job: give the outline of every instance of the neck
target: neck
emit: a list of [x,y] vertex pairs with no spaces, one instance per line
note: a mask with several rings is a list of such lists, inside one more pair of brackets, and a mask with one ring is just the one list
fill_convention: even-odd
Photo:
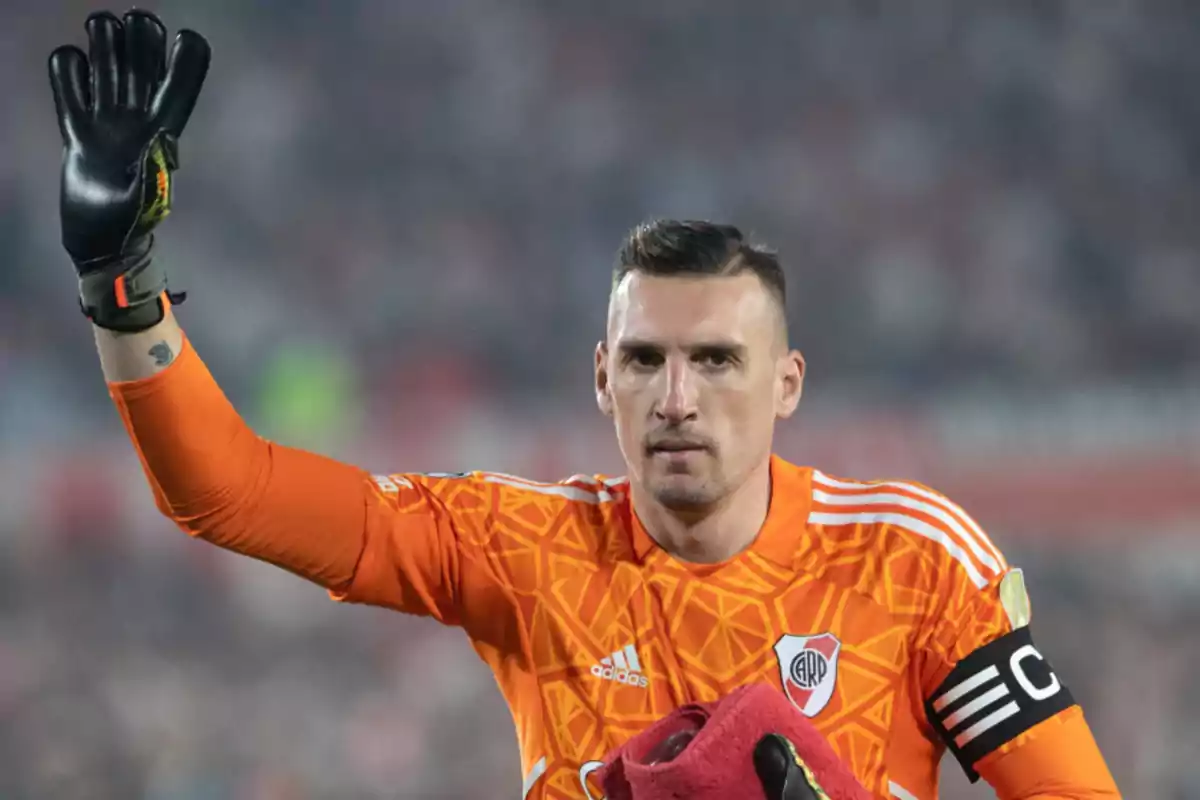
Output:
[[631,486],[631,498],[638,517],[649,536],[661,547],[674,557],[687,562],[710,564],[726,561],[749,547],[756,538],[764,523],[770,506],[771,492],[770,460],[762,462],[736,490],[709,509],[696,512],[680,512],[664,507],[640,486]]

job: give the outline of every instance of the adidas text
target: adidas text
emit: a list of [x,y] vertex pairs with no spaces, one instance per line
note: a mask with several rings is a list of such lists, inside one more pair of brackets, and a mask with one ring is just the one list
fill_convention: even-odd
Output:
[[603,666],[595,663],[591,668],[591,673],[598,678],[632,686],[643,688],[648,687],[648,681],[645,676],[632,671],[611,666]]

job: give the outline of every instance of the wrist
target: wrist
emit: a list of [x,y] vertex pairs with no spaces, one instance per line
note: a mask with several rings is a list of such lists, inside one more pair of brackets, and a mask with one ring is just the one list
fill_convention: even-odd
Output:
[[79,301],[81,312],[99,327],[116,332],[131,333],[145,330],[161,322],[171,304],[183,301],[183,293],[173,295],[168,292],[166,272],[156,265],[151,256],[153,237],[148,235],[130,243],[123,255],[105,261],[89,262],[87,271],[81,271]]

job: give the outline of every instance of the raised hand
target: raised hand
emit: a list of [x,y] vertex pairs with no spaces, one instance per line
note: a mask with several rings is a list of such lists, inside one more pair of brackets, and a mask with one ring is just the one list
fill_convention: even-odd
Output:
[[172,174],[178,166],[178,141],[197,101],[211,59],[208,42],[194,31],[181,30],[167,59],[166,29],[153,13],[132,9],[121,19],[106,11],[91,14],[86,21],[89,54],[72,45],[59,46],[49,57],[49,70],[63,146],[60,207],[63,243],[80,275],[81,307],[99,326],[130,332],[147,328],[160,321],[169,302],[165,272],[151,265],[152,231],[171,210]]

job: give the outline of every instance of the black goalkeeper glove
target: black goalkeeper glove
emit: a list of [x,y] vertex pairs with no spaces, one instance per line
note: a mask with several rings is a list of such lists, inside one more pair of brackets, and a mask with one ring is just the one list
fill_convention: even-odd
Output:
[[792,743],[786,738],[777,734],[770,734],[758,741],[753,754],[754,766],[768,800],[829,800],[829,797],[819,785],[811,771],[798,754]]
[[210,50],[205,38],[187,29],[179,32],[167,64],[165,27],[152,13],[132,9],[122,20],[107,11],[88,16],[89,56],[71,44],[57,48],[49,58],[49,72],[64,146],[60,206],[63,243],[80,276],[80,305],[85,315],[101,327],[124,332],[144,331],[162,320],[170,303],[182,301],[183,294],[169,294],[165,270],[152,262],[153,230],[171,210],[172,174],[178,165],[177,143],[198,98],[209,65]]

